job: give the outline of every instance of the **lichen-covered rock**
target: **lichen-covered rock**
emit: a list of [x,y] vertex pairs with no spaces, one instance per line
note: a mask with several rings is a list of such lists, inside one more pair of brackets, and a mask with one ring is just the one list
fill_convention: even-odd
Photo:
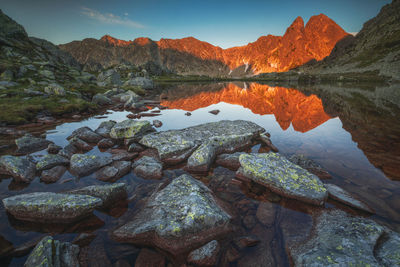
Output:
[[136,77],[128,80],[123,84],[126,86],[139,86],[143,88],[144,89],[152,89],[154,86],[154,84],[152,80],[148,78],[144,77]]
[[219,241],[213,240],[201,247],[191,252],[188,256],[188,262],[193,264],[197,266],[215,266],[217,262],[220,249],[220,246],[218,242]]
[[98,144],[96,145],[100,148],[110,148],[114,146],[115,145],[114,141],[110,139],[105,138],[101,140],[100,140]]
[[3,199],[3,203],[6,210],[16,218],[21,220],[48,223],[67,223],[76,221],[84,217],[91,215],[94,209],[102,205],[102,201],[101,199],[85,195],[80,195],[64,194],[49,192],[36,192],[34,193],[22,194]]
[[400,235],[391,231],[369,219],[358,217],[354,217],[340,210],[324,210],[316,219],[314,229],[311,235],[307,240],[288,247],[294,266],[380,266],[400,266]]
[[111,129],[110,136],[111,138],[119,140],[128,139],[139,139],[145,134],[154,131],[153,127],[151,126],[150,122],[146,121],[136,121],[128,119],[113,125],[115,126]]
[[292,155],[290,158],[287,158],[292,162],[307,170],[322,179],[327,179],[331,178],[331,175],[319,165],[319,164],[303,155],[304,154],[300,154],[296,155]]
[[47,148],[49,144],[54,143],[50,141],[42,138],[38,138],[33,136],[29,134],[28,134],[24,136],[15,140],[15,142],[17,146],[17,153],[22,154],[32,153],[37,151],[42,150]]
[[[204,143],[208,142],[217,137],[226,139],[224,145],[220,147],[218,153],[223,153],[232,152],[246,145],[246,139],[244,144],[236,141],[243,140],[244,136],[254,137],[258,136],[259,133],[265,131],[263,128],[252,122],[239,120],[233,121],[228,121],[213,122],[199,125],[179,130],[173,130],[148,134],[141,139],[139,143],[148,147],[157,149],[161,160],[166,161],[173,157],[178,157],[183,154]],[[183,160],[187,159],[182,156]]]
[[122,83],[121,80],[119,73],[115,70],[114,69],[110,69],[100,73],[97,78],[98,84],[99,86],[112,85],[119,85]]
[[105,106],[103,105],[108,105],[112,104],[111,98],[110,100],[107,96],[106,96],[102,94],[98,93],[99,94],[94,95],[92,99],[92,102],[98,105]]
[[72,244],[68,242],[61,242],[52,238],[51,236],[46,236],[37,244],[29,256],[24,265],[26,267],[65,267],[74,266],[78,267],[80,266],[78,257],[79,253],[79,246]]
[[67,169],[63,166],[56,166],[52,168],[47,170],[44,170],[41,174],[40,180],[45,183],[53,183],[57,181],[63,176]]
[[239,157],[239,159],[241,166],[237,172],[237,176],[240,178],[247,178],[268,188],[272,191],[283,196],[299,200],[308,203],[316,205],[323,205],[328,195],[327,189],[325,187],[318,177],[310,173],[299,166],[291,162],[279,154],[270,152],[272,153],[258,154],[244,154]]
[[71,135],[67,138],[69,140],[73,138],[74,137],[76,137],[86,142],[91,143],[98,143],[103,137],[92,130],[88,127],[82,127],[73,131]]
[[49,154],[55,154],[59,153],[59,151],[63,148],[59,146],[52,143],[53,144],[49,144],[47,148],[48,149],[46,149]]
[[0,172],[6,174],[10,175],[18,182],[23,182],[28,183],[32,181],[35,177],[36,169],[35,165],[26,158],[24,157],[19,157],[7,155],[0,157]]
[[50,84],[44,88],[45,93],[52,95],[60,96],[64,96],[66,95],[66,91],[65,90],[61,85],[54,83],[52,84]]
[[188,175],[181,175],[164,188],[152,195],[143,209],[134,217],[132,221],[122,226],[113,232],[112,237],[116,240],[122,242],[128,242],[138,245],[153,246],[166,251],[174,255],[189,252],[215,239],[223,236],[227,234],[231,231],[230,222],[230,216],[223,210],[218,205],[211,192],[205,185]]
[[94,185],[70,191],[68,193],[72,194],[87,195],[99,198],[103,201],[103,206],[106,207],[111,206],[111,205],[119,200],[123,199],[127,197],[126,184],[124,183],[114,183],[116,184],[102,185]]
[[103,167],[112,163],[112,159],[110,155],[91,155],[79,154],[75,154],[71,157],[70,164],[70,168],[71,172],[79,176],[83,176],[88,175],[96,171],[102,167]]
[[232,154],[219,154],[216,160],[216,164],[229,169],[234,170],[236,171],[240,166],[239,158],[241,154],[243,154],[246,152],[236,152]]
[[79,150],[84,151],[90,151],[92,148],[93,147],[86,142],[82,140],[76,136],[75,136],[70,139],[69,138],[69,143],[74,146]]
[[60,155],[66,158],[70,159],[72,156],[73,155],[78,152],[78,149],[72,144],[68,144],[68,145],[61,149],[58,153]]
[[328,191],[329,197],[335,200],[351,207],[365,211],[370,213],[374,213],[374,212],[367,204],[353,196],[348,192],[341,188],[333,184],[325,184],[325,188],[326,187]]
[[113,128],[116,123],[115,121],[111,120],[109,121],[105,121],[101,123],[95,131],[98,134],[106,138],[109,138],[110,136],[111,129]]
[[154,158],[147,156],[143,156],[143,157],[136,161],[132,164],[132,168],[135,174],[145,179],[161,179],[162,177],[162,171],[163,167],[162,163],[157,160]]
[[60,155],[49,154],[44,156],[37,162],[36,167],[36,169],[39,171],[46,170],[56,166],[62,165],[65,166],[69,165],[69,160],[64,157]]
[[114,181],[122,177],[127,174],[128,174],[131,169],[131,162],[127,161],[115,161],[109,166],[104,167],[97,171],[95,175],[97,179],[102,181],[109,182]]

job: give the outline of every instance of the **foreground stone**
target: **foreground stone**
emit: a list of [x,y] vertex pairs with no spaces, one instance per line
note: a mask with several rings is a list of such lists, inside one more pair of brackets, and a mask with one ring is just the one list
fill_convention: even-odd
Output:
[[295,266],[395,266],[399,266],[400,262],[400,235],[380,225],[369,219],[354,217],[339,210],[325,210],[316,219],[314,230],[309,239],[288,248],[294,265]]
[[211,241],[205,245],[191,252],[188,257],[188,262],[196,265],[197,266],[215,266],[217,262],[220,249],[220,247],[219,243],[215,240]]
[[341,188],[333,184],[325,184],[326,189],[327,188],[329,195],[329,197],[335,200],[351,207],[365,211],[370,213],[374,213],[374,212],[367,204],[353,196],[348,192]]
[[49,144],[50,144],[54,143],[50,141],[42,138],[38,138],[33,136],[29,134],[15,140],[16,146],[17,144],[17,150],[16,152],[20,154],[24,154],[31,153],[42,150],[47,148]]
[[44,170],[41,174],[40,180],[45,183],[52,183],[56,182],[63,176],[67,169],[63,166],[57,166],[47,170]]
[[68,144],[68,145],[61,149],[58,153],[60,155],[66,158],[70,159],[72,156],[73,155],[78,152],[78,149],[72,144]]
[[0,157],[0,173],[10,175],[18,182],[23,182],[28,183],[32,181],[35,177],[36,169],[35,165],[26,158],[24,157],[18,157],[7,155]]
[[71,156],[70,167],[71,172],[79,176],[85,176],[90,174],[94,172],[103,167],[112,163],[112,157],[108,155],[91,155],[79,154],[75,154]]
[[68,242],[62,242],[54,239],[50,236],[46,236],[37,244],[29,256],[27,260],[24,265],[26,267],[57,267],[80,266],[78,257],[79,253],[79,246],[72,244]]
[[143,157],[136,161],[132,164],[132,168],[135,174],[145,179],[161,179],[162,177],[162,171],[163,167],[162,163],[155,159],[151,157],[147,156],[143,156]]
[[75,137],[76,137],[86,142],[91,143],[98,143],[103,137],[95,132],[91,129],[88,127],[82,127],[73,131],[71,135],[67,138],[69,140]]
[[134,217],[132,221],[115,230],[112,235],[115,240],[122,242],[129,242],[137,245],[154,246],[175,255],[191,251],[205,244],[210,241],[227,234],[231,229],[230,224],[230,216],[223,210],[218,205],[211,192],[205,185],[188,175],[182,175],[174,180],[164,188],[152,195],[143,209]]
[[6,210],[16,218],[21,220],[48,223],[67,223],[76,221],[84,217],[91,215],[94,209],[102,205],[102,201],[101,199],[85,195],[60,194],[49,192],[36,192],[34,193],[23,194],[3,199],[3,203]]
[[113,128],[116,123],[115,121],[109,120],[111,121],[106,121],[102,122],[99,126],[95,131],[98,134],[104,137],[105,138],[109,138],[110,136],[111,129]]
[[233,170],[235,170],[239,169],[240,165],[239,159],[240,155],[245,154],[244,152],[236,152],[232,154],[222,154],[217,157],[216,161],[217,165]]
[[154,131],[153,127],[151,126],[150,122],[146,121],[136,121],[128,119],[113,125],[115,126],[111,129],[110,136],[111,138],[119,140],[128,139],[134,139],[138,140],[145,134]]
[[310,173],[299,166],[291,162],[279,154],[270,152],[272,153],[258,154],[244,154],[239,157],[239,159],[241,166],[237,172],[237,176],[240,178],[247,178],[268,188],[272,191],[285,197],[299,200],[308,203],[316,205],[323,205],[328,195],[327,189],[325,187],[318,177]]
[[39,171],[46,170],[52,168],[56,166],[61,166],[59,165],[65,166],[69,165],[69,160],[64,157],[60,155],[57,155],[50,154],[43,156],[36,165],[36,169]]
[[155,267],[161,267],[165,266],[166,261],[165,256],[155,251],[146,248],[142,248],[135,262],[135,267],[150,267],[148,266]]
[[109,166],[107,166],[102,168],[96,172],[96,178],[99,180],[109,182],[116,180],[128,174],[131,169],[131,162],[127,161],[115,161]]

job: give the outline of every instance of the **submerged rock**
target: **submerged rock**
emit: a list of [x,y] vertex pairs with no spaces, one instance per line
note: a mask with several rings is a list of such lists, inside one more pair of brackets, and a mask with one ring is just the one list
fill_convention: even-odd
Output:
[[329,195],[329,197],[335,200],[351,207],[365,211],[370,213],[374,213],[374,212],[367,204],[353,196],[348,192],[341,188],[333,184],[325,184],[326,189],[327,188]]
[[157,160],[154,158],[147,156],[143,156],[143,157],[136,161],[132,164],[132,168],[135,174],[145,179],[161,179],[162,177],[162,171],[163,167],[162,163]]
[[312,160],[307,158],[305,155],[300,154],[298,155],[293,155],[289,158],[288,159],[292,162],[298,165],[312,173],[322,179],[327,179],[331,178],[331,175],[319,165],[319,164]]
[[151,126],[150,122],[146,121],[136,121],[129,119],[128,119],[113,125],[115,126],[111,129],[110,136],[111,138],[119,140],[128,139],[139,139],[145,134],[154,131],[153,127]]
[[50,141],[45,139],[35,137],[29,134],[15,140],[16,146],[17,144],[17,151],[15,152],[22,154],[32,153],[37,151],[42,150],[47,148],[49,144],[50,144],[54,143]]
[[101,199],[85,195],[60,194],[49,192],[37,192],[33,193],[23,194],[3,199],[3,203],[6,210],[16,218],[22,220],[35,222],[52,223],[67,223],[76,221],[84,217],[91,215],[94,209],[102,205],[102,201]]
[[103,201],[103,206],[107,207],[110,206],[116,202],[127,197],[126,184],[124,183],[114,183],[116,184],[104,185],[94,185],[70,191],[68,193],[72,194],[87,195],[99,198]]
[[91,143],[98,143],[103,137],[95,132],[91,129],[88,127],[82,127],[73,131],[71,135],[67,138],[69,140],[75,137],[76,137],[86,142]]
[[218,242],[219,241],[213,240],[201,247],[191,252],[188,256],[188,262],[196,265],[197,266],[215,266],[217,262],[220,249],[220,246]]
[[46,236],[37,244],[29,256],[24,265],[26,267],[63,267],[74,266],[78,267],[80,266],[78,257],[79,253],[79,246],[75,245],[68,242],[62,242],[54,239],[50,236]]
[[98,180],[110,182],[118,179],[129,173],[131,169],[131,162],[127,161],[115,161],[109,166],[104,167],[96,172],[96,177]]
[[125,242],[132,243],[136,245],[153,246],[166,251],[174,255],[189,252],[217,238],[225,235],[230,232],[230,216],[223,210],[218,205],[211,192],[205,185],[188,175],[181,175],[164,188],[152,195],[143,209],[134,217],[132,221],[115,230],[112,235],[114,239],[120,242]]
[[103,167],[112,163],[112,159],[110,155],[92,155],[78,154],[74,154],[71,158],[70,164],[70,168],[71,172],[79,176],[83,176],[88,175]]
[[41,174],[40,180],[43,182],[48,183],[53,183],[57,181],[63,176],[67,169],[63,166],[57,166],[47,170],[44,170]]
[[142,248],[135,262],[135,267],[150,267],[148,266],[155,267],[161,267],[165,266],[166,261],[165,256],[155,251],[146,248]]
[[294,266],[395,266],[399,266],[400,262],[400,235],[380,225],[369,219],[351,216],[340,210],[324,210],[316,219],[314,230],[309,238],[305,242],[301,242],[288,247]]
[[245,152],[236,152],[232,154],[222,154],[217,157],[216,162],[219,165],[226,168],[237,171],[236,170],[240,167],[240,164],[239,159],[240,155],[245,154]]
[[111,129],[113,128],[116,123],[115,121],[111,120],[109,121],[105,121],[101,123],[95,131],[95,133],[96,133],[102,136],[102,137],[109,138],[110,136]]
[[44,156],[43,156],[36,165],[36,169],[39,171],[45,170],[61,165],[65,166],[69,165],[69,160],[64,157],[60,155],[57,155],[49,154]]
[[0,172],[6,174],[10,175],[18,182],[23,182],[28,183],[32,181],[35,177],[36,169],[35,165],[26,158],[24,157],[19,157],[7,155],[0,157]]
[[258,154],[244,154],[239,157],[239,159],[241,166],[237,172],[237,176],[240,178],[247,178],[268,188],[272,191],[283,196],[299,200],[308,203],[316,205],[323,205],[328,195],[327,189],[325,187],[318,177],[310,173],[299,166],[291,162],[279,154],[270,152],[272,153]]

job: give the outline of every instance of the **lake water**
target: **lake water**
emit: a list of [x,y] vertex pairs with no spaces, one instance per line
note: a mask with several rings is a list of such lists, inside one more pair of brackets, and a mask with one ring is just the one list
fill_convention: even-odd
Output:
[[[370,217],[400,232],[400,90],[394,86],[336,86],[330,85],[308,86],[273,86],[265,84],[237,82],[236,83],[174,84],[160,86],[155,90],[163,93],[154,97],[169,109],[161,110],[159,116],[141,118],[147,120],[160,120],[163,124],[157,131],[184,128],[202,123],[223,120],[249,120],[265,128],[271,135],[272,142],[284,155],[303,154],[316,162],[332,175],[332,179],[323,181],[338,185],[360,198],[377,212]],[[242,236],[250,234],[260,239],[261,244],[238,252],[229,240],[222,240],[221,266],[231,261],[231,266],[244,266],[251,263],[270,262],[274,265],[285,266],[290,265],[284,249],[287,244],[305,236],[312,226],[312,214],[319,209],[298,202],[274,197],[261,190],[232,183],[235,173],[215,165],[207,176],[195,176],[207,184],[219,198],[226,202],[237,215],[233,221],[238,230],[232,235]],[[129,184],[131,198],[108,212],[94,212],[95,216],[79,224],[66,227],[37,225],[18,221],[8,216],[1,204],[0,211],[0,246],[8,240],[16,247],[38,238],[48,233],[63,241],[70,241],[82,232],[96,233],[96,237],[90,245],[82,250],[89,255],[89,266],[109,266],[121,259],[134,264],[139,249],[129,245],[116,243],[108,238],[108,231],[128,221],[143,204],[142,199],[149,194],[157,182],[144,180],[131,173],[118,180]],[[67,172],[56,184],[45,184],[36,179],[30,185],[21,185],[4,176],[0,183],[0,194],[1,198],[23,193],[39,191],[59,192],[88,185],[103,184],[91,176],[77,179]],[[123,121],[130,112],[109,110],[104,116],[94,116],[82,121],[62,123],[46,131],[46,138],[64,147],[67,143],[66,137],[75,129],[85,126],[95,129],[103,120]],[[261,202],[272,202],[275,211],[270,226],[258,221],[257,213]],[[28,256],[3,260],[2,265],[21,266]],[[169,167],[163,174],[170,179],[182,173],[181,166]],[[368,216],[334,202],[327,202],[326,207],[337,207],[362,216]],[[251,150],[263,152],[263,147],[258,145]],[[210,110],[220,110],[217,115],[210,114]],[[100,153],[96,146],[90,153]],[[33,154],[38,157],[46,152],[42,151]],[[1,140],[5,143],[11,140]]]

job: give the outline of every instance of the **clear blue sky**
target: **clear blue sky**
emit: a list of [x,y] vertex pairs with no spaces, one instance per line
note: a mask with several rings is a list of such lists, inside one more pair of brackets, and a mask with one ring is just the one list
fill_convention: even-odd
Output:
[[100,0],[0,0],[0,7],[5,13],[24,26],[29,35],[46,39],[56,44],[64,43],[89,37],[98,38],[106,34],[125,40],[132,40],[138,37],[148,37],[154,40],[162,38],[179,38],[191,36],[224,48],[243,45],[256,40],[260,36],[269,34],[282,35],[286,29],[297,16],[302,16],[306,23],[310,16],[324,13],[335,21],[348,32],[358,32],[365,21],[375,16],[383,5],[388,4],[391,0],[277,0],[273,1],[267,0],[254,1],[250,0],[213,1],[203,0],[170,0],[110,0],[106,1]]

